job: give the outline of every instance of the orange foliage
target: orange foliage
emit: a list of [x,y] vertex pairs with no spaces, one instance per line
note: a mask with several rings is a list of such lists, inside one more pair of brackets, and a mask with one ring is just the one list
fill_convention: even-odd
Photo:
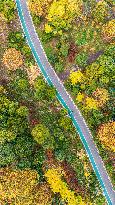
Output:
[[103,107],[109,99],[109,94],[107,90],[103,88],[97,88],[95,92],[93,92],[93,96],[96,98],[98,107]]
[[10,49],[6,50],[3,56],[3,62],[6,67],[10,70],[14,70],[21,66],[23,63],[22,56],[20,52],[21,51],[18,51],[14,48],[8,48]]
[[115,122],[109,122],[104,124],[103,123],[100,127],[99,125],[98,132],[98,136],[102,144],[108,149],[114,152],[115,152]]

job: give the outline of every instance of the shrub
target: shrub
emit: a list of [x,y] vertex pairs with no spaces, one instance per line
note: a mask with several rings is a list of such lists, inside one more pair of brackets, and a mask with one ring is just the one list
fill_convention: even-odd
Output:
[[18,50],[19,50],[24,46],[25,40],[22,34],[23,33],[18,31],[14,32],[15,31],[11,32],[10,32],[8,36],[8,42],[9,40],[8,44],[10,48],[14,48]]
[[58,57],[54,51],[52,47],[49,47],[45,48],[45,51],[48,59],[51,64],[54,64],[58,62]]
[[65,44],[67,45],[63,44],[62,44],[60,48],[60,53],[61,51],[62,56],[67,57],[68,55],[69,45]]
[[83,202],[81,197],[79,196],[76,197],[74,192],[70,190],[69,189],[67,185],[61,178],[64,174],[63,170],[59,167],[57,169],[53,168],[49,169],[45,174],[45,176],[51,188],[54,193],[60,193],[62,200],[68,204],[69,205],[75,205],[79,204],[81,205],[85,205],[85,203]]
[[76,59],[75,60],[77,65],[78,63],[78,66],[83,67],[81,66],[85,67],[87,64],[88,57],[86,53],[84,52],[81,53],[76,55]]
[[55,64],[55,68],[56,72],[62,72],[64,69],[64,65],[60,62]]
[[23,63],[23,61],[21,53],[14,48],[8,48],[10,49],[6,50],[3,56],[3,62],[6,67],[10,70],[14,70],[21,66]]
[[0,42],[3,48],[4,46],[4,44],[7,43],[8,33],[8,28],[6,20],[2,14],[0,14]]
[[87,97],[86,100],[85,105],[87,106],[85,108],[89,110],[93,110],[91,109],[97,110],[98,109],[97,102],[96,100],[91,97]]

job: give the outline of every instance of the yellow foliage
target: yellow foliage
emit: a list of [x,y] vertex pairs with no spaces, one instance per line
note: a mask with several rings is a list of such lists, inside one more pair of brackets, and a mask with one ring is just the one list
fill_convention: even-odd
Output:
[[22,56],[20,52],[21,51],[18,51],[14,48],[10,48],[6,50],[3,56],[3,62],[6,67],[10,70],[14,70],[21,66],[23,63]]
[[84,98],[84,94],[83,94],[80,92],[79,92],[76,99],[78,102],[82,102]]
[[47,12],[48,7],[52,1],[53,0],[28,0],[28,4],[30,11],[34,14],[38,16],[45,16]]
[[50,25],[46,24],[45,27],[45,32],[48,33],[52,32],[53,29],[52,28]]
[[98,108],[99,107],[103,107],[109,99],[109,94],[107,90],[103,88],[97,88],[96,91],[93,92],[93,95],[97,101]]
[[[71,26],[71,22],[74,18],[75,17],[79,16],[81,14],[82,0],[76,0],[78,1],[74,0],[54,0],[49,8],[48,14],[46,18],[47,18],[48,22],[48,23],[52,24],[52,25],[61,36],[61,32],[59,32],[63,29],[66,29]],[[51,32],[50,29],[49,32]],[[55,30],[54,31],[55,33]]]
[[0,171],[0,182],[1,180],[0,187],[0,201],[1,205],[4,205],[6,201],[7,202],[10,202],[10,204],[21,205],[51,205],[52,199],[52,197],[50,189],[47,183],[38,184],[38,175],[36,171],[34,170],[27,169],[23,170],[11,170],[13,169],[6,167],[8,168],[1,168]]
[[115,20],[113,20],[115,19],[111,20],[103,26],[102,31],[102,35],[105,40],[110,40],[114,38],[115,38]]
[[100,126],[99,126],[97,135],[98,135],[99,138],[102,144],[108,149],[114,152],[115,152],[115,122],[110,122],[103,124]]
[[2,168],[4,169],[0,169],[0,182],[1,180],[0,187],[0,191],[1,195],[0,196],[0,200],[4,200],[8,201],[11,200],[12,204],[15,200],[16,204],[17,205],[32,205],[33,196],[31,194],[34,187],[37,183],[38,177],[38,175],[36,171],[27,169],[28,170],[12,170],[8,168]]
[[86,103],[86,109],[90,110],[93,109],[97,110],[98,109],[97,102],[96,100],[91,97],[87,97],[86,100],[85,105]]
[[72,85],[74,85],[80,82],[83,82],[84,78],[84,76],[80,70],[77,71],[73,72],[72,72],[69,77],[71,81]]
[[66,201],[68,205],[85,205],[85,203],[83,202],[81,197],[79,196],[78,198],[76,197],[74,192],[70,190],[69,189],[66,183],[61,180],[63,179],[61,179],[64,174],[63,170],[60,168],[53,168],[49,169],[45,174],[46,179],[47,178],[48,183],[49,183],[51,188],[54,193],[60,193],[60,194],[62,198],[62,200]]

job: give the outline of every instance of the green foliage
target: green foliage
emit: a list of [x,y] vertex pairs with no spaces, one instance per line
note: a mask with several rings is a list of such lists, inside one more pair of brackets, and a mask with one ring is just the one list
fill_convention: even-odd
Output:
[[10,82],[9,87],[11,90],[10,92],[12,93],[15,99],[20,101],[20,100],[24,99],[22,100],[26,100],[28,101],[30,97],[31,99],[32,94],[32,90],[31,90],[29,82],[27,78],[27,77],[22,75],[22,77],[21,77],[20,73],[18,77],[18,75],[12,78],[12,81]]
[[36,125],[34,128],[33,128],[31,133],[33,137],[35,140],[36,142],[37,140],[37,143],[42,145],[43,143],[44,145],[45,140],[50,137],[50,134],[48,128],[47,128],[43,125],[41,124]]
[[108,56],[111,56],[114,60],[115,56],[115,45],[108,45],[105,50],[104,54]]
[[23,55],[25,59],[26,64],[29,60],[29,62],[32,61],[30,62],[34,61],[31,59],[33,59],[31,51],[28,45],[26,44],[25,37],[24,37],[22,32],[18,31],[14,32],[15,31],[11,32],[10,31],[8,38],[8,46],[11,48],[17,48],[15,49],[20,50]]
[[52,87],[47,85],[43,79],[42,77],[38,77],[35,82],[34,85],[35,92],[34,93],[36,99],[39,100],[43,100],[50,101],[54,99],[55,99],[56,94],[56,90]]
[[27,160],[31,155],[32,157],[32,155],[34,148],[35,143],[34,142],[30,134],[29,136],[27,132],[25,133],[21,136],[22,135],[17,136],[17,137],[14,142],[14,149],[15,155],[16,155],[18,159],[26,158]]
[[64,69],[64,65],[60,62],[55,64],[55,68],[56,72],[62,72]]
[[16,157],[13,151],[13,147],[12,144],[8,143],[4,143],[6,144],[0,144],[0,167],[3,166],[4,166],[16,161]]
[[[1,94],[0,103],[1,103],[0,110],[1,114],[0,118],[1,122],[0,129],[1,127],[0,134],[0,142],[2,143],[6,141],[9,141],[15,138],[19,133],[23,133],[24,130],[28,128],[28,122],[27,118],[28,114],[28,110],[25,106],[21,106],[19,107],[18,103],[12,101],[7,98],[4,93]],[[22,122],[23,120],[23,124]]]
[[75,62],[76,60],[76,64],[78,64],[78,66],[82,67],[83,65],[83,67],[87,65],[88,56],[87,55],[85,52],[83,52],[76,55],[76,57]]
[[9,22],[14,19],[15,15],[14,13],[15,11],[15,4],[13,0],[0,0],[0,12],[2,12],[5,17],[8,21]]
[[60,51],[62,55],[62,56],[67,57],[68,55],[69,44],[68,46],[66,43],[66,46],[63,42],[60,49]]
[[48,59],[51,64],[56,64],[54,63],[58,62],[58,58],[55,52],[54,53],[54,49],[52,47],[48,46],[49,47],[45,48],[45,51]]
[[98,2],[92,12],[92,15],[95,21],[99,22],[103,22],[101,23],[105,22],[106,19],[109,15],[109,7],[107,3],[103,0],[103,1]]
[[16,48],[17,50],[21,50],[21,49],[24,45],[25,44],[25,40],[22,34],[23,33],[18,31],[14,32],[15,31],[11,32],[10,31],[8,38],[8,42],[9,40],[8,44],[10,48]]

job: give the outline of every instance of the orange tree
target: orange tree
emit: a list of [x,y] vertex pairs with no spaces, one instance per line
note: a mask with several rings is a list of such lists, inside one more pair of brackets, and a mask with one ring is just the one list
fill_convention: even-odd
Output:
[[99,139],[101,142],[105,147],[106,148],[111,151],[115,152],[115,136],[114,138],[115,130],[115,122],[108,122],[99,126],[97,136],[98,134]]
[[6,50],[3,56],[3,62],[6,67],[10,70],[14,70],[21,66],[23,63],[22,55],[21,55],[20,51],[18,51],[14,48],[10,48]]

